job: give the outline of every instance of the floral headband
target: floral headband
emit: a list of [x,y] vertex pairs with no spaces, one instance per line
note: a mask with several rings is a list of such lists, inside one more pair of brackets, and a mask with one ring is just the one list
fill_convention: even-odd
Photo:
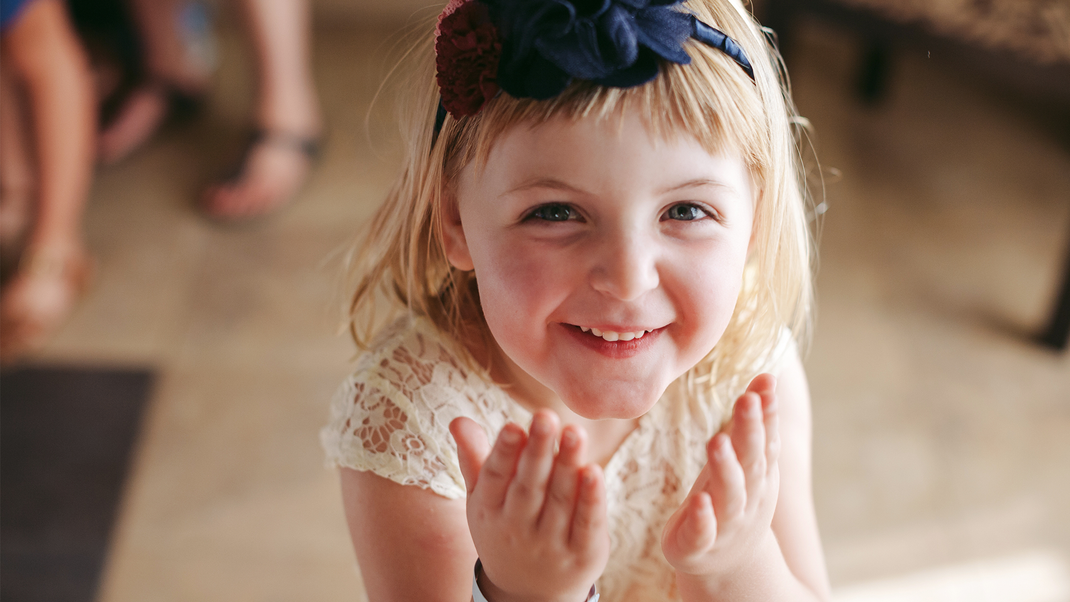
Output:
[[439,17],[435,43],[437,78],[441,98],[434,132],[440,131],[447,112],[457,118],[477,114],[501,89],[516,98],[550,99],[563,91],[574,79],[585,79],[602,86],[626,88],[646,83],[657,76],[659,58],[679,64],[691,63],[682,46],[691,37],[727,54],[754,80],[753,68],[740,46],[728,35],[673,7],[682,0],[451,0]]

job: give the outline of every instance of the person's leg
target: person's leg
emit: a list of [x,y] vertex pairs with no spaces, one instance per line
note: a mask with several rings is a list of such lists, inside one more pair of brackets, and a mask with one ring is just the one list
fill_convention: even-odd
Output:
[[87,270],[88,261],[81,230],[82,214],[92,175],[96,110],[88,62],[69,22],[64,5],[58,0],[34,0],[5,34],[2,44],[4,62],[25,88],[32,118],[38,179],[36,216],[18,271],[4,290],[0,302],[0,357],[6,357],[39,343],[68,315],[76,301]]
[[26,113],[17,84],[6,69],[0,69],[0,258],[6,266],[17,255],[30,222],[35,180],[28,135],[25,127]]
[[254,141],[236,178],[209,188],[204,195],[204,208],[210,215],[225,219],[241,218],[264,214],[286,203],[297,191],[308,175],[312,160],[311,143],[318,140],[322,128],[317,98],[311,72],[310,41],[310,10],[307,0],[242,0],[245,19],[256,57],[259,77],[256,116],[260,137]]
[[171,107],[173,97],[177,94],[193,97],[202,95],[208,86],[208,68],[191,59],[181,33],[181,13],[189,0],[129,0],[129,5],[142,45],[144,56],[145,81],[131,92],[125,100],[114,118],[101,133],[99,141],[99,157],[104,164],[117,162],[145,143],[157,130],[166,118]]

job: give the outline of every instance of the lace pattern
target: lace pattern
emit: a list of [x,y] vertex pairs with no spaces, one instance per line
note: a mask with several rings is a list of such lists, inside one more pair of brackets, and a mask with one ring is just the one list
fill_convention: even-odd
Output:
[[467,369],[430,322],[423,319],[401,319],[385,332],[377,349],[361,357],[355,370],[338,389],[332,402],[329,425],[321,431],[321,442],[326,452],[328,464],[372,472],[403,485],[415,485],[452,499],[464,498],[466,491],[449,425],[455,417],[468,416],[483,426],[492,442],[505,424],[511,421],[527,426],[532,418],[530,412],[512,401],[499,387],[491,385],[488,379]]
[[[429,321],[418,317],[401,319],[381,336],[375,350],[361,357],[353,374],[339,388],[331,404],[330,422],[320,433],[328,464],[371,472],[401,484],[419,486],[451,499],[464,498],[466,491],[448,424],[457,416],[468,416],[484,427],[491,442],[509,420],[527,427],[532,415],[484,375],[470,371]],[[683,385],[675,382],[650,412],[640,418],[637,428],[626,438],[605,468],[611,552],[607,569],[597,584],[603,600],[617,602],[679,600],[673,572],[661,552],[660,538],[665,522],[683,501],[705,462],[705,444],[720,428],[722,415],[688,397]],[[787,332],[754,373],[773,370],[793,340]],[[738,396],[738,391],[715,391],[716,396]]]

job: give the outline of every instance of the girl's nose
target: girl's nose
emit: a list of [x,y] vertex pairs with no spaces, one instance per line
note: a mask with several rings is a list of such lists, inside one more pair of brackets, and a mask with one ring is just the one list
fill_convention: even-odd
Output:
[[637,234],[622,233],[605,237],[595,254],[595,260],[590,277],[591,285],[595,290],[620,300],[629,301],[637,299],[645,293],[658,287],[659,279],[656,262],[656,250],[650,241]]

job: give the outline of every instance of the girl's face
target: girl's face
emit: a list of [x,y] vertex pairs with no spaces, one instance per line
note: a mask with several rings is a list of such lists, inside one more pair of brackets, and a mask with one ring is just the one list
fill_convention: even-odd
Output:
[[711,156],[692,137],[652,138],[639,115],[627,112],[622,121],[560,118],[535,127],[519,126],[503,134],[495,144],[485,168],[470,164],[462,172],[456,187],[456,208],[447,207],[444,231],[447,256],[456,268],[475,271],[483,313],[493,336],[506,358],[511,393],[539,407],[564,406],[586,419],[635,418],[649,410],[672,382],[706,356],[726,329],[739,292],[752,229],[754,202],[751,179],[739,156]]

